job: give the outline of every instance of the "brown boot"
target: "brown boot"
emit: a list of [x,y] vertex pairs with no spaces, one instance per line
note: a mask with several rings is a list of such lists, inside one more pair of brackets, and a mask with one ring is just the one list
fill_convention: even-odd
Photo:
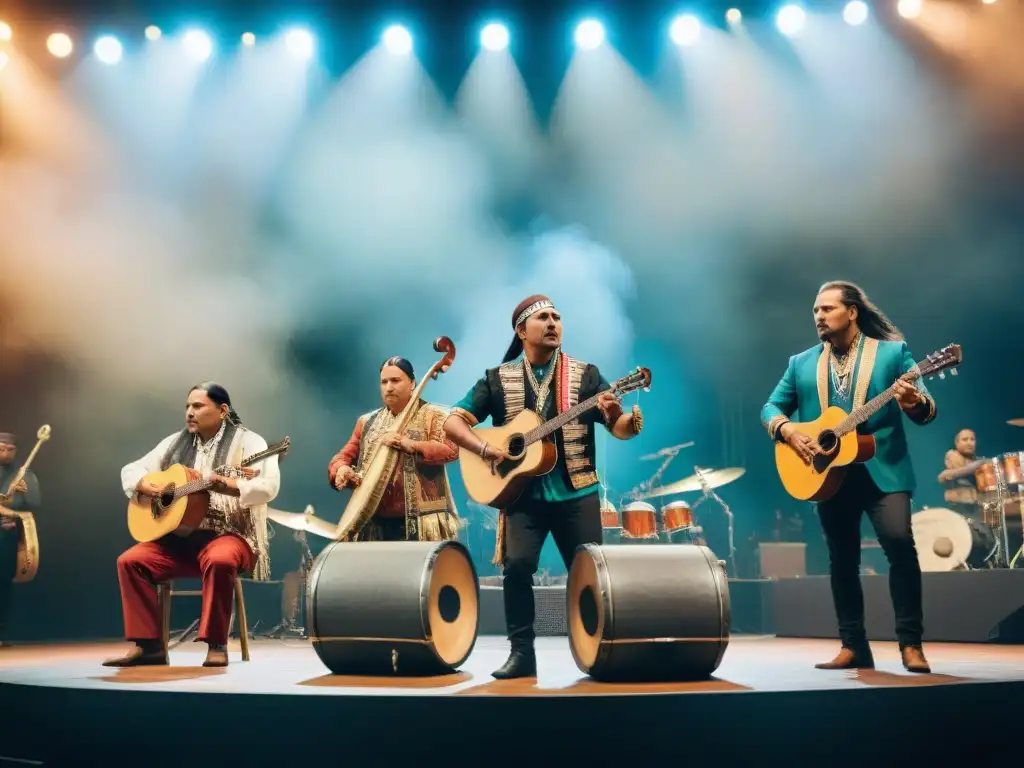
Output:
[[206,659],[203,664],[204,667],[224,667],[228,666],[228,653],[225,645],[210,644]]
[[108,667],[128,667],[162,665],[168,665],[168,658],[160,643],[144,643],[138,644],[124,655],[104,661],[102,665]]
[[904,667],[910,672],[919,673],[930,673],[931,669],[925,657],[921,646],[907,646],[901,649],[902,662]]
[[873,657],[870,649],[865,649],[857,651],[844,646],[833,660],[827,662],[819,663],[814,666],[818,669],[830,670],[849,669],[874,669],[874,664]]

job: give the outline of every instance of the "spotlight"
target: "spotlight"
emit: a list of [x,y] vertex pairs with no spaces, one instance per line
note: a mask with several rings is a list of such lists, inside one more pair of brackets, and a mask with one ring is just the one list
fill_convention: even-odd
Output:
[[398,55],[406,55],[410,53],[412,49],[412,41],[411,34],[403,27],[395,25],[386,29],[383,38],[384,43],[386,48],[390,53]]
[[994,4],[998,1],[996,0],[982,0],[983,4],[989,5]]
[[12,28],[6,22],[0,21],[0,42],[4,42],[11,41],[13,35]]
[[900,16],[907,19],[915,18],[921,14],[923,4],[921,0],[899,0],[897,7],[897,11]]
[[861,0],[850,0],[843,9],[843,17],[847,24],[854,26],[860,25],[866,21],[869,14],[869,10],[867,4]]
[[251,32],[247,32],[242,34],[241,39],[242,44],[246,46],[251,46],[255,45],[256,39],[255,35]]
[[64,33],[52,33],[47,40],[47,49],[54,57],[61,58],[67,58],[73,51],[74,46],[70,37]]
[[742,15],[739,9],[735,8],[730,8],[726,13],[726,19],[729,24],[738,24],[742,19]]
[[160,39],[162,35],[162,32],[159,27],[152,25],[146,27],[145,32],[145,36],[148,40],[153,41]]
[[94,45],[94,54],[100,62],[110,65],[116,64],[122,59],[123,53],[123,48],[120,42],[115,38],[111,36],[105,36],[98,38]]
[[305,60],[312,58],[314,50],[314,43],[312,35],[308,31],[301,29],[295,29],[290,31],[286,34],[285,43],[288,50],[298,58]]
[[787,36],[793,36],[799,33],[804,26],[806,19],[805,11],[799,6],[790,4],[781,8],[776,17],[776,24],[781,33]]
[[499,51],[508,47],[510,36],[507,28],[503,25],[495,23],[489,23],[481,30],[481,45],[485,48],[492,51]]
[[212,54],[213,46],[211,38],[204,32],[197,30],[190,30],[185,35],[183,39],[183,45],[187,55],[196,61],[203,62],[210,58]]
[[696,17],[688,14],[679,17],[674,20],[670,28],[670,36],[673,42],[678,46],[688,46],[694,44],[698,40],[700,33],[700,23]]
[[595,20],[590,19],[582,21],[576,28],[575,33],[575,41],[577,46],[584,50],[593,50],[599,47],[605,41],[605,31],[602,24]]

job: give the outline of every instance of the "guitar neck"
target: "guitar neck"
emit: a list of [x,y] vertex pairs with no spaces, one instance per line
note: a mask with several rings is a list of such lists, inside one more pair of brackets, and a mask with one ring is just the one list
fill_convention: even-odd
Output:
[[[862,423],[879,411],[895,397],[895,390],[890,386],[885,391],[863,405],[855,409],[840,423],[834,432],[840,437],[854,430]],[[916,371],[906,373],[905,378],[910,381],[916,380],[920,374]]]
[[543,439],[597,405],[599,395],[595,395],[590,398],[579,403],[561,414],[526,433],[524,442],[528,445]]

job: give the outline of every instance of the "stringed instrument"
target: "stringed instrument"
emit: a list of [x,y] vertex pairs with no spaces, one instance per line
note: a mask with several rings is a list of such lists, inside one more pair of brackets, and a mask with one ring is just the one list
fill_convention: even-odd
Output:
[[[810,464],[806,463],[792,447],[782,441],[775,444],[775,459],[777,470],[785,490],[797,500],[821,502],[830,498],[839,490],[849,465],[867,462],[875,455],[875,439],[873,435],[857,434],[856,428],[888,404],[895,396],[895,384],[848,415],[841,407],[831,406],[816,420],[803,423],[789,422],[800,432],[814,439],[822,449],[822,453],[816,454]],[[953,344],[929,355],[901,378],[910,381],[931,376],[962,362],[961,346]]]
[[[185,537],[200,527],[209,509],[209,491],[214,481],[205,478],[196,470],[181,464],[174,464],[165,470],[146,474],[142,480],[164,487],[159,497],[146,496],[136,492],[129,501],[127,512],[127,520],[130,535],[138,542],[150,542],[169,534]],[[283,440],[257,453],[245,458],[237,467],[227,465],[213,469],[213,474],[224,476],[234,475],[249,478],[254,477],[259,471],[249,469],[252,465],[277,454],[285,454],[290,446],[290,438],[286,436]]]
[[[355,486],[338,524],[334,537],[336,541],[353,540],[375,513],[392,478],[402,454],[400,449],[385,445],[380,440],[359,474],[360,482]],[[397,417],[391,428],[384,432],[381,437],[390,434],[403,434],[409,423],[420,407],[421,395],[427,383],[449,369],[456,356],[455,346],[451,339],[441,336],[433,342],[433,350],[443,353],[443,357],[431,367],[411,395],[409,402]]]
[[[496,508],[505,508],[519,497],[530,480],[548,473],[556,467],[558,456],[557,444],[551,436],[560,428],[597,406],[597,394],[545,422],[536,412],[525,409],[505,425],[498,427],[477,427],[472,430],[480,439],[503,450],[508,458],[496,462],[482,458],[479,454],[465,449],[460,450],[459,462],[468,495],[477,503]],[[616,381],[610,388],[617,397],[639,389],[649,390],[652,377],[650,369],[639,367],[636,371]]]
[[[39,558],[39,541],[34,515],[29,512],[16,511],[0,506],[0,517],[12,518],[16,520],[18,533],[16,568],[12,579],[12,583],[24,583],[32,581],[38,572]],[[49,440],[51,433],[50,425],[42,425],[37,433],[37,441],[25,462],[19,469],[8,488],[7,492],[0,497],[0,503],[8,503],[14,494],[14,489],[23,479],[43,442]]]

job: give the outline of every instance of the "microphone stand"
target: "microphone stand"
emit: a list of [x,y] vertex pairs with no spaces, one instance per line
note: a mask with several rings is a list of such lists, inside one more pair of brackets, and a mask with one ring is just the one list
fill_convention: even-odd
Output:
[[703,489],[703,496],[693,505],[692,509],[695,510],[703,502],[709,499],[716,501],[722,508],[728,520],[728,535],[729,559],[733,575],[737,574],[735,558],[734,533],[734,516],[727,504],[724,502],[710,486],[706,480],[702,471],[699,467],[694,466],[695,473]]

